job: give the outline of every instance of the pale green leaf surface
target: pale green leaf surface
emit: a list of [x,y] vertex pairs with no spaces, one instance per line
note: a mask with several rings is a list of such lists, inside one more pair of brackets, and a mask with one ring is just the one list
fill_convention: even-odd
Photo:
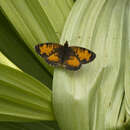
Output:
[[[126,113],[126,117],[127,115],[125,122],[129,122],[129,126],[130,124],[130,31],[129,27],[130,21],[130,3],[129,1],[127,7],[126,11],[127,11],[126,15],[125,19],[126,17],[126,21],[124,25],[125,27],[124,33],[126,38],[127,38],[126,41],[128,44],[128,46],[126,46],[125,54],[126,52],[127,54],[124,60],[125,60],[125,71],[124,76],[125,76],[124,80],[125,90],[125,96],[126,94],[125,99]],[[126,86],[129,85],[129,87]]]
[[[23,40],[22,40],[14,29],[4,16],[0,12],[0,51],[11,61],[18,67],[23,71],[33,76],[42,82],[50,88],[52,87],[51,82],[52,84],[52,77],[50,73],[44,68],[34,56],[33,54],[28,48],[25,44]],[[4,59],[1,59],[0,62],[1,64],[1,61]]]
[[28,75],[24,73],[6,66],[0,64],[0,120],[3,121],[18,121],[37,120],[54,120],[51,103],[51,91],[44,85],[37,80]]
[[76,36],[80,37],[80,43],[70,43],[70,45],[79,45],[86,48],[90,49],[96,53],[96,59],[91,63],[83,66],[79,71],[75,72],[71,72],[66,70],[56,69],[54,74],[53,87],[53,97],[54,111],[57,119],[60,126],[61,130],[112,130],[117,129],[123,130],[125,129],[124,125],[128,123],[130,112],[129,87],[130,89],[130,44],[129,33],[130,29],[129,27],[130,1],[126,0],[122,1],[122,0],[115,1],[111,0],[105,1],[107,0],[81,0],[83,1],[78,0],[75,4],[65,25],[64,30],[62,37],[61,42],[65,39],[69,40]]
[[72,1],[69,2],[64,0],[61,1],[57,0],[53,1],[47,0],[49,1],[44,0],[40,1],[42,0],[35,1],[37,0],[32,0],[30,3],[30,0],[23,1],[9,0],[0,0],[0,5],[5,14],[10,21],[16,29],[17,31],[25,42],[26,44],[31,50],[38,58],[43,65],[52,73],[53,69],[47,65],[43,59],[41,58],[35,53],[34,46],[39,43],[48,42],[58,42],[59,40],[58,36],[59,37],[62,31],[66,18],[68,15],[70,10],[70,6],[72,6]]
[[45,12],[48,18],[54,29],[56,33],[56,34],[60,36],[64,26],[64,24],[69,13],[71,9],[73,4],[72,0],[53,0],[55,1],[49,0],[39,0],[39,2],[42,8]]

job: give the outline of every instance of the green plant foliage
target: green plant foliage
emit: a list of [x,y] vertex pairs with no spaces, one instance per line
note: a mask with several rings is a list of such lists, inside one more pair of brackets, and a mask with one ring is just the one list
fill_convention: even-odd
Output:
[[[32,1],[28,0],[19,1],[11,0],[0,0],[0,51],[3,53],[0,53],[0,63],[13,67],[23,72],[20,72],[0,64],[0,121],[5,121],[0,123],[0,129],[4,130],[19,129],[26,129],[31,130],[35,129],[58,130],[57,124],[55,121],[51,121],[55,119],[52,111],[51,100],[51,94],[50,90],[45,87],[45,85],[50,88],[52,87],[52,80],[53,68],[47,65],[42,58],[41,58],[35,53],[34,46],[39,43],[46,42],[58,42],[66,19],[68,15],[73,4],[73,0],[64,0],[46,1],[41,0],[37,1],[33,0]],[[25,122],[23,123],[12,123],[6,121],[21,122]],[[48,123],[43,120],[52,120]],[[28,121],[33,121],[33,123],[26,123]],[[36,80],[37,79],[41,81],[43,84]],[[25,72],[31,75],[31,76],[28,75],[24,73]],[[42,120],[39,124],[38,120]],[[30,76],[36,77],[35,79]]]
[[78,0],[75,4],[66,22],[61,40],[62,41],[65,39],[69,40],[76,36],[80,37],[80,43],[76,43],[70,42],[70,45],[79,45],[88,48],[96,53],[96,58],[91,64],[85,65],[77,72],[73,72],[56,69],[54,73],[53,88],[53,95],[54,111],[59,125],[62,130],[116,130],[114,129],[125,130],[124,124],[129,124],[130,110],[130,93],[130,73],[130,42],[129,38],[130,30],[129,26],[130,20],[130,0],[117,0],[119,1],[113,0]]
[[[130,118],[130,47],[130,41],[129,37],[130,31],[129,25],[130,21],[130,0],[51,0],[0,0],[0,52],[0,60],[0,79],[0,130],[18,130],[23,129],[32,130],[36,129],[39,130],[43,129],[48,130],[59,130],[58,124],[61,130],[129,130]],[[63,43],[67,40],[70,41],[70,45],[76,45],[90,49],[96,53],[96,58],[92,63],[85,65],[78,71],[74,72],[63,69],[56,68],[53,75],[53,68],[47,65],[42,58],[36,54],[34,47],[37,43],[52,42],[58,42]],[[53,76],[53,92],[48,88],[52,88],[52,80]],[[1,65],[3,64],[7,64],[9,66]],[[76,38],[75,42],[71,41]],[[17,69],[10,68],[12,67]]]
[[[35,53],[34,46],[39,43],[48,42],[58,42],[59,40],[58,36],[59,37],[62,31],[66,18],[67,17],[70,10],[70,3],[72,7],[72,2],[69,2],[64,0],[61,2],[58,0],[53,2],[49,0],[47,1],[43,0],[45,1],[40,0],[38,1],[32,0],[32,2],[29,1],[31,0],[21,1],[11,0],[4,1],[6,0],[1,0],[0,3],[1,8],[4,13],[10,21],[15,28],[18,33],[28,47],[36,56],[44,66],[49,72],[53,73],[53,69],[46,64],[42,58],[41,58]],[[60,5],[61,7],[58,6]],[[55,15],[54,13],[55,11]]]
[[0,51],[6,56],[17,66],[22,70],[27,73],[33,76],[42,82],[50,88],[51,88],[51,84],[52,78],[51,74],[42,66],[41,65],[38,60],[34,57],[33,53],[29,50],[25,44],[25,43],[20,37],[11,25],[3,15],[4,14],[0,13],[0,47]]
[[51,91],[40,82],[39,81],[24,73],[14,69],[1,64],[0,65],[0,121],[18,121],[45,120],[54,120],[51,103]]
[[39,121],[37,122],[29,122],[23,123],[9,122],[1,122],[0,125],[0,129],[3,130],[24,130],[22,129],[27,130],[37,130],[35,129],[40,130],[59,130],[58,126],[55,125],[55,122],[44,122],[46,121],[42,122],[44,121],[40,122]]

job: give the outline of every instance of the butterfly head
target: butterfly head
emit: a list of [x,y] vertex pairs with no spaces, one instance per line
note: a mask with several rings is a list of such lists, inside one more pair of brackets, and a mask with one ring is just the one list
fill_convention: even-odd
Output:
[[67,41],[64,43],[64,47],[67,48],[68,48],[68,41]]

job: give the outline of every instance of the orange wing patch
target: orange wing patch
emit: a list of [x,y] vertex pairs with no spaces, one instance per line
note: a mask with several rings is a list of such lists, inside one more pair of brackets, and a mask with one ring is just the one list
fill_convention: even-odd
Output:
[[80,63],[78,59],[76,59],[78,58],[74,56],[70,56],[68,60],[66,60],[66,64],[70,66],[76,67],[80,65]]
[[50,55],[48,58],[49,61],[54,62],[58,62],[60,60],[57,54],[58,53],[53,53],[55,54]]
[[58,45],[54,44],[50,44],[50,45],[45,43],[45,44],[39,46],[39,50],[41,55],[46,54],[48,56],[52,53],[55,48],[59,48],[59,45],[57,44]]
[[78,57],[79,57],[80,61],[84,60],[89,61],[92,55],[88,50],[80,48],[72,48]]
[[81,67],[81,63],[80,62],[76,56],[69,56],[69,59],[65,60],[63,64],[63,68],[64,67],[70,70],[77,70]]

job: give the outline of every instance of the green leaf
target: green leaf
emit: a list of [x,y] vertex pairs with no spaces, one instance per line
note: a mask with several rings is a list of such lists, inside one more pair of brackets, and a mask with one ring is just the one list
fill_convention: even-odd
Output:
[[47,87],[37,80],[26,74],[17,70],[11,68],[7,66],[0,64],[0,121],[24,121],[43,120],[54,120],[54,116],[52,111],[51,98],[51,92]]
[[58,126],[55,125],[55,122],[48,122],[48,123],[44,121],[45,122],[41,121],[43,122],[35,122],[21,123],[7,122],[1,122],[0,125],[0,129],[3,130],[24,130],[22,129],[27,130],[37,130],[35,129],[42,130],[59,130]]
[[130,0],[120,0],[116,1],[112,0],[81,0],[83,1],[78,0],[75,4],[69,17],[66,22],[61,41],[65,39],[69,40],[76,36],[80,36],[80,43],[70,43],[70,45],[77,45],[88,48],[96,53],[96,59],[91,63],[86,65],[82,65],[82,67],[79,71],[75,72],[71,72],[66,70],[56,69],[54,74],[53,87],[53,97],[54,111],[58,122],[61,129],[64,130],[113,130],[118,129],[123,130],[125,129],[124,125],[127,124],[128,126],[130,119],[130,89],[130,41],[129,37],[130,31],[129,25],[130,21]]
[[42,66],[41,65],[37,59],[35,58],[33,54],[28,48],[25,44],[25,43],[20,37],[17,33],[16,31],[7,20],[3,15],[0,11],[0,13],[0,47],[0,51],[10,60],[18,67],[25,72],[33,76],[42,82],[50,88],[51,88],[52,78],[51,74]]
[[21,71],[18,67],[14,64],[5,56],[4,56],[2,52],[0,52],[0,63],[8,66],[18,70]]
[[[15,28],[18,33],[28,47],[36,56],[44,66],[49,72],[53,73],[53,69],[46,64],[43,59],[38,56],[35,52],[34,48],[36,44],[46,42],[57,42],[59,41],[59,37],[63,29],[66,18],[68,15],[72,5],[72,1],[69,2],[64,0],[61,2],[58,0],[57,0],[53,2],[51,0],[45,1],[41,1],[32,0],[30,3],[30,0],[22,1],[11,0],[4,1],[6,0],[0,0],[0,4],[1,8],[5,15],[9,20]],[[55,11],[55,15],[54,13]]]

